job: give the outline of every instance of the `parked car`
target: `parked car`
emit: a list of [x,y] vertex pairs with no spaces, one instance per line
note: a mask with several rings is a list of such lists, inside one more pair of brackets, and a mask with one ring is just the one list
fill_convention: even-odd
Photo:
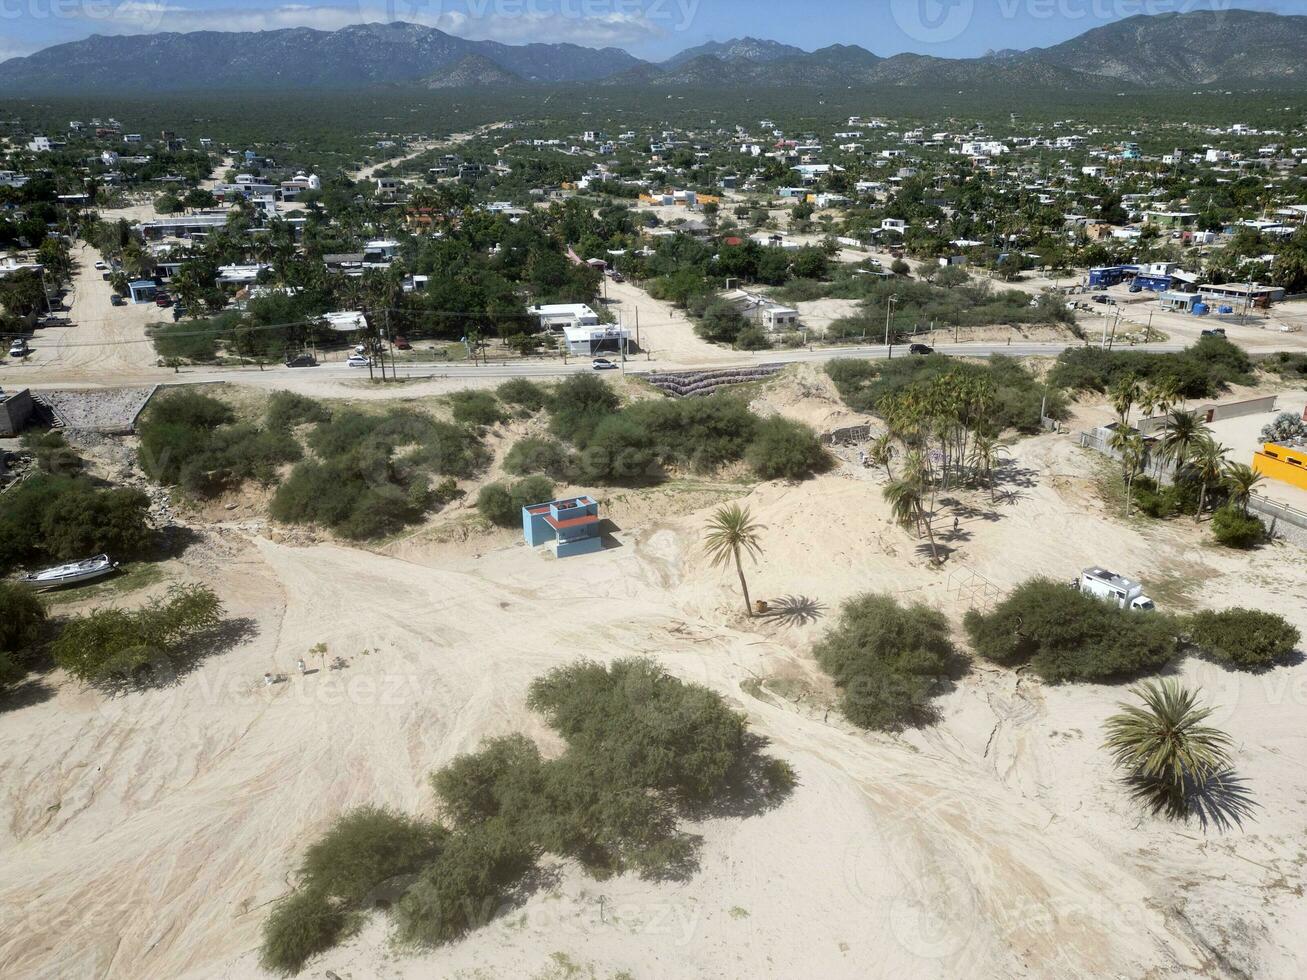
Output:
[[909,348],[909,352],[914,355],[928,355],[934,353],[934,348],[928,345],[920,343],[912,343]]
[[347,367],[354,368],[369,367],[371,364],[370,358],[364,355],[358,354],[353,354],[347,360]]
[[111,295],[111,305],[116,306],[121,306],[125,305],[125,301],[124,297],[116,293]]
[[156,306],[160,308],[167,308],[172,306],[173,302],[170,296],[165,293],[160,293],[156,295],[154,302]]
[[592,366],[594,370],[610,370],[617,369],[618,365],[605,358],[595,358],[592,362]]
[[1217,337],[1226,338],[1226,332],[1224,328],[1213,328],[1211,329],[1205,329],[1201,331],[1201,336],[1206,337]]
[[399,336],[394,339],[394,345],[396,349],[403,351],[407,351],[412,349],[411,345],[404,336]]
[[99,260],[94,263],[94,268],[100,271],[104,271],[108,269],[108,265],[102,260]]
[[305,353],[293,356],[289,358],[285,361],[285,366],[290,368],[311,367],[315,367],[318,363],[313,355]]
[[1112,302],[1111,298],[1105,294],[1096,294],[1091,297],[1093,302],[1101,304],[1111,304]]
[[9,350],[9,356],[21,358],[26,356],[29,352],[26,340],[20,338],[12,340]]
[[615,270],[611,272],[611,280],[616,283],[621,283],[625,282],[625,278],[623,274]]

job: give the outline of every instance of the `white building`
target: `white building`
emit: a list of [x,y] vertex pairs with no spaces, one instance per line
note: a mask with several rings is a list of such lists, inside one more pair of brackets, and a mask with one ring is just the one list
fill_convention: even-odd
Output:
[[628,328],[618,325],[578,324],[562,327],[564,339],[570,354],[577,356],[591,356],[603,352],[619,353],[630,348],[632,333]]
[[538,318],[542,328],[555,331],[565,330],[569,327],[586,327],[597,326],[600,322],[598,314],[585,304],[555,304],[527,307],[527,314]]

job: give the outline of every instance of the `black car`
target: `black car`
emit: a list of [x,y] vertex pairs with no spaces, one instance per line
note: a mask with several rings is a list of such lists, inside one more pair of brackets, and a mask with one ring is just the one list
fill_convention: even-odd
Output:
[[928,355],[934,353],[934,348],[925,344],[915,343],[910,345],[909,352],[914,355]]
[[1226,331],[1222,328],[1214,328],[1210,329],[1205,329],[1201,331],[1201,336],[1206,337],[1226,337]]
[[312,367],[317,366],[317,361],[311,354],[302,354],[290,358],[286,360],[285,365],[290,368],[305,367]]

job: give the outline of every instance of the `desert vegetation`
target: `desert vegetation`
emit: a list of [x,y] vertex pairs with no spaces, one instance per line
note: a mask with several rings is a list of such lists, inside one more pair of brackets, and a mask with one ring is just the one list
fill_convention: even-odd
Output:
[[527,700],[567,744],[562,756],[546,760],[531,740],[519,734],[492,739],[431,775],[440,818],[413,818],[371,806],[345,813],[304,855],[295,890],[280,900],[265,923],[261,955],[264,967],[285,974],[297,973],[311,957],[335,945],[378,906],[389,906],[400,942],[430,946],[451,941],[499,916],[544,856],[575,859],[591,875],[602,879],[629,870],[651,878],[682,878],[694,873],[696,838],[681,828],[680,821],[730,799],[746,812],[774,805],[789,793],[795,778],[785,763],[759,755],[760,740],[750,734],[744,718],[707,689],[675,679],[648,659],[629,659],[606,665],[583,661],[554,670],[532,682]]
[[842,607],[838,623],[813,649],[817,662],[841,691],[840,709],[851,722],[865,728],[891,731],[932,721],[937,716],[930,700],[944,688],[957,660],[947,621],[942,614],[921,603],[905,606],[889,595],[864,594],[848,600]]
[[1238,609],[1200,613],[1190,618],[1126,610],[1049,579],[1031,579],[1016,588],[990,612],[969,611],[963,622],[974,651],[984,659],[1010,666],[1028,665],[1048,682],[1102,682],[1156,673],[1188,649],[1204,655],[1235,669],[1259,669],[1288,660],[1300,639],[1297,629],[1276,614]]

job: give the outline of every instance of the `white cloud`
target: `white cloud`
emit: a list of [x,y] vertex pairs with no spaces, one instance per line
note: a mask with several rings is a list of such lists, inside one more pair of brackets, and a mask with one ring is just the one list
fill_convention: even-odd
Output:
[[[467,5],[469,11],[443,11],[441,0],[397,0],[334,5],[285,4],[271,7],[191,8],[158,0],[125,0],[105,8],[94,29],[100,33],[135,33],[211,31],[243,32],[303,27],[332,31],[351,24],[403,21],[437,28],[465,38],[520,44],[534,42],[569,42],[588,46],[633,45],[661,37],[678,24],[652,19],[634,0],[567,0],[555,6],[536,0],[475,0]],[[658,6],[673,15],[683,9],[687,0]]]

